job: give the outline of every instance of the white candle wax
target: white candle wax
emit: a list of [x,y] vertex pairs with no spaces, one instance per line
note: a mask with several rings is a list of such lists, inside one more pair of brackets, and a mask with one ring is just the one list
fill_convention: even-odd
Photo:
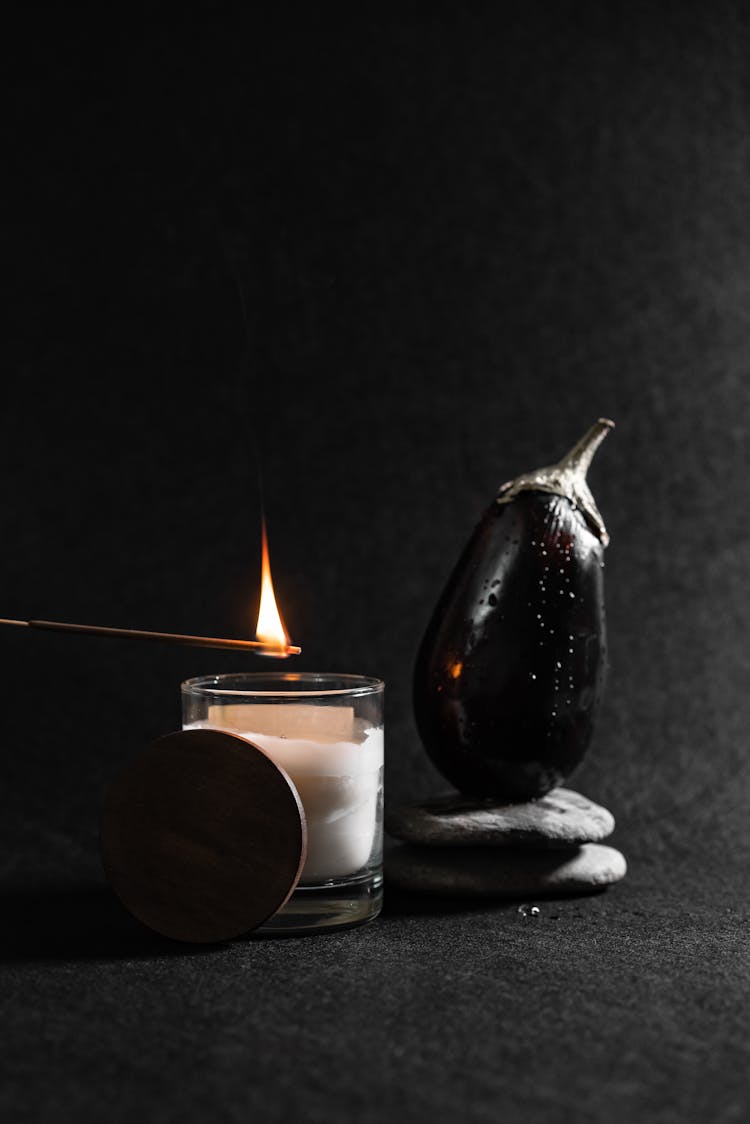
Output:
[[355,717],[352,707],[317,706],[303,703],[276,704],[217,704],[209,707],[208,720],[197,725],[229,730],[257,745],[288,773],[300,796],[307,824],[307,856],[300,883],[316,883],[352,875],[365,866],[371,854],[376,828],[378,795],[381,787],[384,746],[383,730]]

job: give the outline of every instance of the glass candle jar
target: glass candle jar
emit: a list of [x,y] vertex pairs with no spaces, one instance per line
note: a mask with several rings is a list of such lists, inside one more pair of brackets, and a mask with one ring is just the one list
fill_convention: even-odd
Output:
[[378,915],[382,902],[382,827],[384,738],[382,681],[363,676],[284,672],[235,674],[194,678],[182,683],[183,729],[208,728],[227,730],[253,742],[287,772],[298,792],[307,823],[307,853],[299,884],[286,904],[258,931],[289,933],[359,924]]

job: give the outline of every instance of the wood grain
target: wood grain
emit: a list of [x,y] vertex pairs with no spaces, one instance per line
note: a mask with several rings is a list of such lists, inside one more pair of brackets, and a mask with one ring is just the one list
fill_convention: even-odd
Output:
[[211,730],[189,730],[166,735],[144,750],[112,785],[105,800],[101,824],[101,853],[105,872],[117,896],[136,918],[166,937],[189,942],[214,942],[235,938],[259,926],[286,901],[298,881],[306,852],[306,828],[299,798],[289,776],[258,748],[233,734]]

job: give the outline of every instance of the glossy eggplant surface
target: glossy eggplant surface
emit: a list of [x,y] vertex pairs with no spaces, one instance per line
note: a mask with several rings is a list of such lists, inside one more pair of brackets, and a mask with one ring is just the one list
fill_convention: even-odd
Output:
[[517,801],[538,797],[561,783],[578,766],[589,744],[604,685],[606,648],[603,579],[605,528],[596,529],[572,499],[528,486],[506,501],[496,500],[483,517],[454,570],[436,608],[418,653],[414,681],[414,705],[418,729],[428,754],[445,777],[460,790],[472,796]]

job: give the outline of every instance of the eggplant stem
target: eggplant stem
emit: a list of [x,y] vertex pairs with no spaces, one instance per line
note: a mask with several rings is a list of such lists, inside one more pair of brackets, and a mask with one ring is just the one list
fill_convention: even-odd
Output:
[[592,529],[605,547],[610,539],[586,480],[586,474],[596,451],[605,437],[614,426],[614,421],[601,417],[557,464],[544,467],[522,475],[502,485],[496,498],[497,503],[510,503],[521,491],[540,491],[563,496],[580,509]]
[[572,472],[585,479],[589,467],[596,451],[608,433],[614,426],[614,422],[605,418],[599,418],[563,458],[558,462],[558,467],[561,471]]

